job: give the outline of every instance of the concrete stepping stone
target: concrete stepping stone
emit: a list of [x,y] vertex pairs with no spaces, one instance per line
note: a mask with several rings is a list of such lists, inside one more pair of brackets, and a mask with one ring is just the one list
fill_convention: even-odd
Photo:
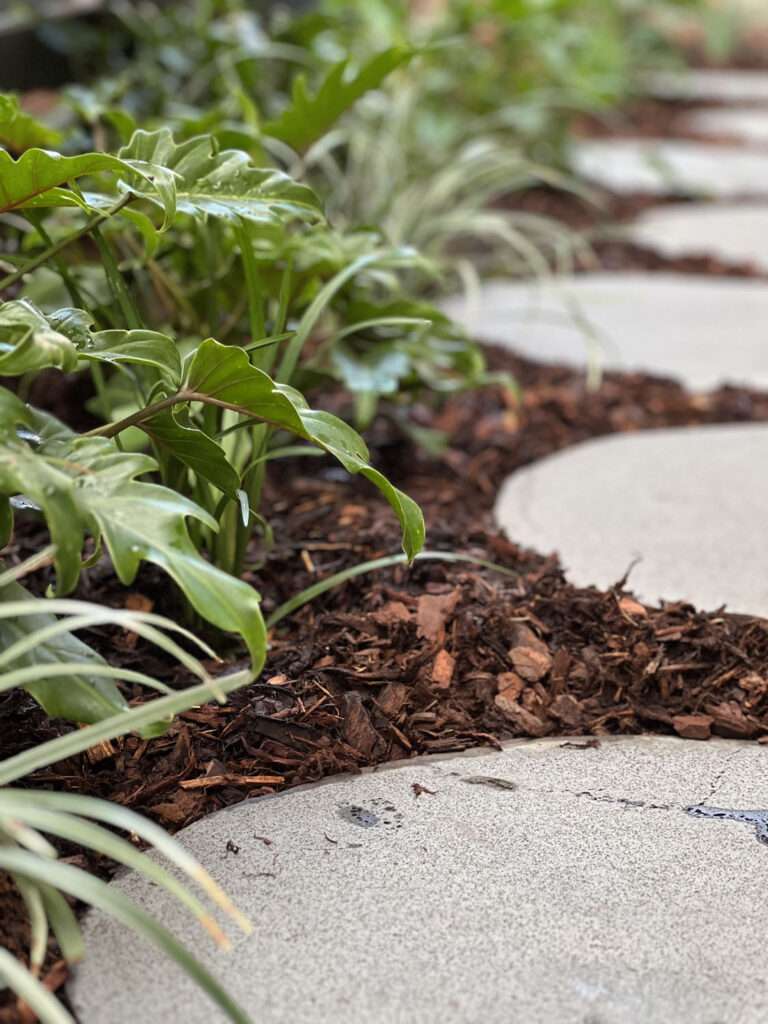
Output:
[[495,508],[496,520],[516,542],[543,552],[558,551],[568,579],[579,586],[611,587],[632,567],[628,585],[642,600],[654,604],[660,599],[689,601],[705,611],[725,605],[733,612],[768,617],[768,573],[766,569],[766,509],[768,505],[768,476],[762,471],[768,462],[768,425],[730,425],[653,431],[615,435],[568,448],[516,473],[505,482]]
[[[729,279],[672,274],[611,273],[578,276],[535,285],[526,282],[492,281],[482,285],[476,297],[455,296],[442,303],[445,311],[464,326],[472,337],[506,347],[540,362],[559,362],[585,367],[590,361],[609,369],[636,370],[678,378],[691,389],[709,389],[725,381],[768,388],[768,289],[762,281]],[[585,330],[584,321],[596,337],[591,340]]]
[[620,194],[645,193],[657,195],[691,195],[720,198],[768,194],[768,153],[710,143],[660,139],[595,139],[581,141],[571,146],[570,157],[573,172],[590,182]]
[[[768,808],[766,753],[756,744],[643,736],[602,741],[597,749],[559,739],[512,743],[500,752],[415,760],[404,765],[244,803],[203,820],[178,835],[228,889],[255,924],[253,936],[239,939],[230,953],[215,953],[186,915],[157,889],[128,874],[113,884],[161,918],[204,961],[259,1024],[448,1024],[525,1022],[571,1024],[763,1023],[768,1015],[768,979],[766,975],[768,848],[756,840],[762,818],[709,816],[711,807],[737,812]],[[68,988],[80,1024],[220,1023],[224,1019],[180,971],[99,913],[84,919],[88,956]]]
[[698,69],[675,71],[657,71],[650,74],[644,80],[644,89],[650,95],[663,99],[701,100],[706,101],[768,103],[768,71]]
[[646,211],[630,227],[629,236],[632,241],[651,248],[666,256],[707,255],[729,262],[751,264],[763,270],[768,270],[768,203],[722,204],[698,203],[680,203],[667,205]]
[[759,145],[768,145],[768,107],[762,108],[744,107],[740,108],[718,107],[694,111],[684,120],[684,126],[690,131],[715,137],[731,137],[746,144]]

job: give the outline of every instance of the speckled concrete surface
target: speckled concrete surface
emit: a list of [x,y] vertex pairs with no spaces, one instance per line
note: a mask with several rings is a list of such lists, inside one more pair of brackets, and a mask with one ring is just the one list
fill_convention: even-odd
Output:
[[768,425],[726,425],[620,434],[573,446],[512,475],[503,485],[495,509],[496,520],[517,543],[545,552],[557,550],[568,578],[578,585],[610,588],[632,567],[628,586],[641,598],[653,604],[660,599],[690,601],[702,610],[715,610],[725,604],[730,611],[768,617],[767,543],[764,524],[768,502],[768,476],[758,468],[768,464]]
[[473,338],[505,346],[539,361],[585,366],[589,360],[610,369],[643,371],[677,378],[692,389],[709,389],[725,381],[760,387],[768,387],[768,289],[763,281],[701,277],[664,273],[604,273],[557,279],[540,285],[501,280],[484,283],[476,295],[451,297],[442,304],[446,312],[463,324]]
[[[117,883],[194,946],[258,1022],[310,1024],[511,1024],[761,1024],[768,1016],[765,892],[768,881],[768,848],[757,842],[752,825],[691,817],[684,808],[702,802],[728,808],[768,808],[767,750],[757,745],[640,737],[605,741],[599,749],[584,749],[560,739],[511,744],[503,752],[423,760],[254,802],[213,816],[180,833],[184,842],[209,865],[254,920],[255,932],[227,954],[215,954],[171,902],[129,875]],[[82,1024],[217,1024],[222,1019],[177,971],[96,913],[85,919],[89,956],[69,990]],[[498,778],[516,784],[514,790],[493,784]]]

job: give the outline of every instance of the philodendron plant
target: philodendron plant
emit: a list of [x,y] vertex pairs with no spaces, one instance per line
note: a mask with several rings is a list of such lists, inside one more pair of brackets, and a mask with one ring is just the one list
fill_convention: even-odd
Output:
[[[7,388],[0,389],[0,544],[10,537],[13,502],[22,496],[45,516],[56,551],[57,593],[71,593],[80,576],[85,536],[106,547],[121,583],[131,584],[142,561],[152,562],[173,577],[194,610],[216,627],[239,634],[249,649],[254,672],[262,666],[267,645],[257,592],[235,576],[252,526],[260,521],[258,507],[265,464],[283,451],[285,434],[336,458],[351,473],[361,473],[381,491],[401,522],[404,552],[412,559],[424,542],[423,520],[419,508],[370,464],[364,442],[352,428],[330,413],[313,410],[290,382],[311,332],[328,301],[347,280],[371,266],[397,262],[398,253],[374,251],[352,261],[317,293],[292,331],[286,320],[286,301],[272,316],[272,335],[265,337],[264,296],[250,318],[256,333],[239,345],[186,337],[184,347],[167,334],[145,328],[139,319],[108,239],[100,230],[103,221],[129,212],[150,236],[177,223],[223,221],[253,277],[260,227],[268,245],[291,224],[321,217],[312,192],[279,172],[254,168],[243,152],[217,152],[205,138],[178,147],[166,132],[140,133],[120,157],[97,153],[68,158],[32,149],[15,161],[0,151],[2,209],[27,213],[70,205],[85,211],[86,222],[30,262],[58,261],[60,273],[80,299],[84,298],[62,261],[72,242],[88,232],[98,245],[117,307],[125,309],[126,328],[94,329],[101,309],[61,308],[47,314],[23,297],[0,304],[0,374],[24,380],[46,368],[68,372],[89,366],[108,409],[109,376],[125,381],[131,395],[124,414],[80,435],[50,415],[30,407]],[[113,194],[78,189],[73,180],[105,171],[117,185]],[[33,269],[27,261],[0,282],[9,288]],[[162,222],[157,228],[141,205],[160,209]],[[136,451],[135,428],[144,432],[146,446]],[[261,368],[277,362],[276,379]],[[121,442],[129,430],[135,437],[127,449]],[[144,479],[158,473],[162,484]],[[283,344],[279,362],[274,349]]]
[[[218,150],[208,137],[177,146],[167,132],[139,134],[121,155],[93,153],[70,157],[31,148],[16,160],[0,150],[0,214],[22,243],[3,254],[7,272],[0,285],[0,374],[9,384],[0,388],[0,548],[11,539],[17,507],[44,517],[52,543],[46,556],[56,570],[53,598],[35,598],[21,587],[13,570],[0,575],[0,692],[22,686],[50,715],[86,725],[0,762],[0,868],[15,880],[33,923],[29,969],[0,953],[0,985],[7,984],[45,1021],[58,1024],[71,1018],[38,980],[52,929],[67,960],[83,955],[78,928],[63,894],[93,903],[148,937],[189,971],[233,1021],[249,1019],[172,935],[113,888],[58,859],[46,835],[79,843],[147,875],[182,901],[221,942],[222,934],[194,895],[110,829],[123,829],[150,842],[228,911],[233,910],[207,875],[157,828],[119,807],[71,795],[16,789],[34,771],[131,730],[150,735],[165,726],[173,714],[252,682],[264,664],[268,642],[258,594],[238,573],[251,531],[262,523],[259,502],[266,466],[281,455],[315,452],[335,458],[348,472],[366,477],[388,501],[401,525],[404,557],[411,560],[424,544],[424,523],[419,507],[372,466],[363,439],[340,418],[311,407],[294,385],[315,330],[334,297],[355,279],[368,274],[367,288],[388,288],[400,261],[413,255],[369,244],[321,274],[316,269],[331,251],[329,231],[317,242],[324,219],[312,192],[276,170],[256,168],[244,152]],[[187,651],[195,636],[181,629],[186,647],[165,635],[180,628],[169,620],[81,603],[70,598],[84,569],[105,550],[121,583],[129,586],[145,561],[170,575],[191,608],[212,626],[240,637],[250,656],[249,669],[214,679]],[[183,338],[147,319],[139,288],[145,273],[173,292],[166,268],[192,239],[242,269],[245,317],[251,333],[226,343],[191,331],[195,309],[179,294]],[[110,623],[139,634],[198,677],[198,685],[176,692],[140,672],[107,664],[73,632]],[[24,399],[42,372],[91,375],[98,425],[82,433]],[[56,308],[30,299],[38,269],[52,269],[73,304]],[[119,682],[160,689],[159,698],[127,708]],[[414,317],[364,315],[364,329],[411,327]],[[207,289],[206,302],[233,300],[222,281]],[[145,246],[133,265],[128,237]],[[302,238],[312,239],[312,256],[300,248]]]

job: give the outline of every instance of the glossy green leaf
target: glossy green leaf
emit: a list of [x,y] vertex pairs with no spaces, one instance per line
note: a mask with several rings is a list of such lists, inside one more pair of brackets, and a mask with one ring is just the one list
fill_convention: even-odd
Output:
[[411,559],[424,543],[424,522],[419,506],[370,465],[368,451],[362,438],[340,419],[326,412],[312,410],[299,392],[289,386],[276,384],[267,374],[251,365],[245,352],[238,348],[223,345],[209,338],[199,346],[190,362],[185,379],[184,394],[190,400],[211,398],[248,416],[260,418],[278,427],[284,428],[329,452],[351,473],[359,473],[371,481],[382,493],[396,513],[402,528],[404,550]]
[[166,449],[195,473],[212,483],[221,491],[234,498],[240,485],[239,475],[227,459],[224,451],[220,445],[197,428],[181,423],[177,415],[167,411],[142,422],[141,427],[151,438]]
[[393,46],[377,54],[369,60],[351,77],[347,75],[350,62],[343,60],[331,68],[315,94],[310,94],[305,76],[301,73],[294,78],[291,104],[278,118],[265,124],[264,133],[280,139],[298,152],[302,152],[329,130],[343,114],[368,92],[379,87],[391,72],[411,60],[415,52],[410,46]]
[[[42,507],[56,550],[55,561],[59,593],[72,591],[80,574],[80,555],[86,531],[105,542],[120,581],[131,584],[143,559],[156,564],[176,581],[194,608],[210,622],[224,630],[240,633],[248,646],[254,665],[262,665],[265,651],[265,635],[258,594],[245,583],[221,571],[201,557],[188,537],[186,517],[196,518],[215,531],[217,525],[207,512],[186,498],[160,485],[138,481],[136,477],[156,469],[156,462],[147,455],[122,452],[113,440],[99,437],[78,437],[53,418],[28,408],[6,390],[0,388],[0,494],[8,496],[21,492]],[[35,448],[15,433],[18,425],[26,429],[31,437],[39,439]]]
[[22,299],[0,304],[0,375],[15,376],[49,367],[55,367],[65,371],[73,371],[77,362],[77,349],[65,330],[58,329],[56,325],[29,301]]
[[117,157],[101,153],[90,153],[70,157],[40,149],[29,149],[15,160],[5,151],[0,149],[0,213],[29,205],[38,206],[72,204],[71,193],[52,192],[71,180],[103,171],[124,172],[127,165]]
[[365,351],[360,351],[350,344],[343,341],[334,345],[331,354],[331,362],[336,374],[351,392],[372,392],[378,394],[391,394],[397,391],[400,381],[409,374],[410,361],[406,352],[399,350],[396,343],[388,342],[376,343]]
[[[168,209],[170,203],[169,188],[173,189],[173,203],[176,211],[196,217],[212,217],[230,221],[245,220],[265,224],[279,224],[291,219],[316,220],[321,218],[319,201],[311,189],[296,182],[286,174],[273,168],[256,168],[247,153],[239,150],[219,150],[213,136],[199,136],[177,145],[169,129],[164,128],[153,132],[137,131],[128,146],[120,150],[120,157],[144,175],[141,180],[129,183],[133,192]],[[172,176],[172,186],[168,185],[167,178],[157,174],[158,169]]]
[[94,333],[80,354],[82,358],[91,359],[113,364],[133,364],[146,366],[158,370],[174,387],[178,384],[181,373],[181,362],[178,347],[174,340],[159,332],[143,329],[126,330],[116,329]]

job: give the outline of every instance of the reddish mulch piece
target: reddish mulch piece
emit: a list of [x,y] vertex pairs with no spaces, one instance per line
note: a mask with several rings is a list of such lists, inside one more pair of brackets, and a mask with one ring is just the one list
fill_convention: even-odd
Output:
[[[707,614],[679,602],[652,609],[638,603],[620,581],[610,591],[574,587],[565,580],[555,556],[523,550],[493,530],[489,512],[499,484],[512,470],[576,442],[605,434],[666,426],[724,422],[768,422],[768,394],[728,386],[706,395],[691,395],[674,382],[638,374],[607,373],[599,391],[588,391],[582,374],[562,366],[541,366],[490,348],[489,365],[513,373],[522,387],[520,400],[498,385],[451,397],[436,416],[420,406],[413,411],[420,424],[445,431],[449,446],[438,460],[417,452],[383,414],[370,436],[375,461],[426,508],[430,548],[467,553],[504,565],[506,574],[472,565],[428,561],[356,578],[300,610],[274,630],[267,669],[258,683],[234,695],[226,706],[206,706],[179,716],[166,736],[148,741],[132,736],[115,741],[92,757],[72,757],[24,783],[107,797],[138,810],[174,830],[229,804],[341,772],[424,753],[456,751],[517,736],[627,734],[650,730],[702,739],[712,735],[759,739],[768,736],[768,621],[716,612]],[[309,584],[351,565],[397,550],[399,541],[390,511],[362,482],[348,479],[330,462],[308,477],[305,463],[296,460],[270,481],[267,513],[280,541],[248,575],[262,592],[267,613]],[[0,756],[6,757],[71,728],[48,720],[25,694],[15,691],[0,697]],[[185,681],[153,651],[107,630],[90,637],[112,655],[176,683]],[[28,938],[22,908],[0,879],[0,944],[23,956]],[[126,601],[107,564],[89,569],[82,593],[118,606]],[[164,579],[149,569],[140,576],[131,601],[151,600],[159,612],[175,614]],[[34,530],[19,528],[14,557],[40,546]],[[110,866],[67,847],[63,852],[104,875]],[[0,1023],[19,1019],[17,1012],[0,1001]],[[52,984],[62,978],[51,949]]]

